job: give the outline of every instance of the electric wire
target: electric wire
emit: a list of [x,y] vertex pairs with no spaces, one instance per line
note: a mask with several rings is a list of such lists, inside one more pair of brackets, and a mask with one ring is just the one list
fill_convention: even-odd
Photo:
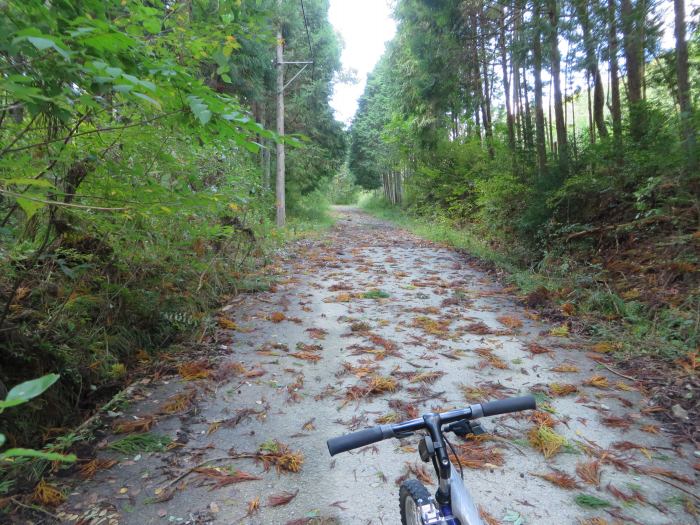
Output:
[[304,4],[303,0],[300,0],[303,18],[306,32],[310,55],[312,62],[312,82],[314,79],[315,65],[314,60],[314,56],[310,36],[308,25],[308,21],[306,16]]

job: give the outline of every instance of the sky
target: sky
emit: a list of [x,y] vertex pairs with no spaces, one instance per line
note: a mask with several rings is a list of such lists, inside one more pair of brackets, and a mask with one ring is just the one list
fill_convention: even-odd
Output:
[[371,72],[383,53],[387,42],[394,36],[396,29],[395,21],[391,17],[391,11],[387,0],[330,0],[329,20],[343,40],[342,64],[345,70],[354,69],[357,74],[357,83],[353,84],[336,83],[331,103],[337,120],[349,124],[357,108],[358,101],[364,90],[368,73]]

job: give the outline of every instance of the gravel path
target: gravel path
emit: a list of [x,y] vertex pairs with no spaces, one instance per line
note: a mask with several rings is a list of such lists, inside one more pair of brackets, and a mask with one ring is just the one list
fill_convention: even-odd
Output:
[[[385,442],[330,459],[325,440],[351,430],[503,396],[536,392],[544,411],[491,418],[482,422],[492,437],[480,443],[456,441],[465,464],[465,480],[479,506],[497,522],[548,525],[588,523],[696,524],[692,516],[696,458],[691,447],[676,446],[649,414],[653,409],[632,382],[611,373],[591,358],[591,344],[568,336],[562,328],[542,322],[489,276],[471,266],[460,253],[427,242],[351,208],[337,208],[338,220],[330,232],[298,244],[274,269],[280,278],[275,290],[248,296],[221,311],[220,358],[210,370],[201,362],[180,370],[183,376],[207,376],[186,382],[181,376],[167,376],[134,385],[119,420],[130,422],[155,417],[151,432],[171,437],[179,445],[164,452],[118,454],[105,446],[121,436],[105,435],[98,458],[119,461],[109,469],[99,468],[90,480],[71,482],[71,498],[57,511],[64,522],[98,525],[102,523],[399,524],[397,479],[423,467],[415,450],[417,437]],[[528,440],[541,424],[567,439],[557,451],[556,439],[546,441],[552,455],[547,459]],[[269,497],[295,494],[289,503],[273,506]],[[574,487],[566,489],[539,476],[549,474]],[[610,504],[593,509],[576,503],[595,502],[591,496]],[[241,481],[242,472],[260,479]]]

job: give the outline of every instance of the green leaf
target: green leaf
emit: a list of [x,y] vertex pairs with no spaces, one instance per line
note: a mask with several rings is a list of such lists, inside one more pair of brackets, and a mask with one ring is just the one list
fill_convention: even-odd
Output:
[[70,53],[59,46],[54,39],[44,36],[40,37],[34,36],[23,37],[28,41],[36,48],[41,51],[48,49],[53,49],[66,59],[70,59]]
[[26,402],[40,395],[57,381],[61,377],[57,374],[49,374],[39,378],[21,383],[13,387],[8,393],[4,401],[0,401],[0,408],[5,408],[18,405]]
[[149,32],[153,34],[158,34],[161,30],[161,21],[156,18],[150,18],[142,21],[143,27]]
[[47,101],[52,100],[48,97],[44,96],[39,88],[28,86],[20,85],[21,82],[13,81],[14,79],[0,82],[0,89],[7,91],[16,99],[30,102],[34,100],[42,100]]
[[210,121],[212,114],[207,105],[199,97],[192,95],[187,97],[188,102],[193,113],[198,119],[202,124],[206,124]]
[[122,93],[128,93],[133,90],[134,85],[128,84],[117,84],[113,85],[113,90]]
[[246,150],[253,153],[257,153],[260,149],[260,145],[258,143],[250,141],[245,141],[244,139],[241,144]]
[[145,94],[137,92],[133,92],[133,95],[144,100],[154,105],[160,109],[161,107],[161,103],[156,100]]
[[4,434],[0,433],[0,447],[1,447],[5,444],[6,440],[6,438]]
[[22,197],[16,197],[17,204],[20,206],[25,213],[28,219],[32,217],[38,210],[46,206],[46,204],[42,202],[37,202],[37,201]]
[[12,448],[0,454],[0,459],[4,459],[12,457],[30,457],[48,460],[49,461],[74,462],[78,459],[74,454],[67,455],[58,453],[38,451],[38,450],[19,448]]
[[123,33],[111,31],[113,32],[90,36],[82,40],[82,43],[98,51],[106,51],[115,53],[126,50],[133,46],[137,46],[137,42]]
[[11,179],[1,179],[0,182],[5,185],[24,185],[37,187],[50,188],[56,187],[49,181],[44,179],[24,178],[13,178]]

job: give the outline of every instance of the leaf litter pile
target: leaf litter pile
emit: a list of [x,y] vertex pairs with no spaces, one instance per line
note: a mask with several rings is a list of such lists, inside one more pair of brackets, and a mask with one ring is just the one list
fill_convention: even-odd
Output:
[[[202,520],[281,524],[367,522],[378,517],[370,502],[387,498],[387,483],[415,477],[435,489],[432,465],[421,463],[417,454],[418,436],[373,445],[330,459],[324,452],[325,439],[374,425],[398,422],[483,401],[534,393],[540,410],[485,419],[486,435],[450,438],[452,462],[507,490],[473,494],[487,523],[665,524],[690,522],[698,518],[697,463],[693,464],[693,450],[668,436],[665,426],[654,422],[655,402],[637,381],[616,369],[608,354],[615,343],[581,344],[569,324],[540,325],[536,314],[517,305],[508,291],[497,286],[462,257],[355,212],[346,212],[346,218],[318,239],[298,242],[291,256],[261,270],[278,282],[270,290],[253,294],[217,315],[215,331],[205,334],[203,344],[218,350],[161,364],[154,383],[139,387],[106,427],[110,435],[75,467],[76,480],[91,494],[89,500],[46,477],[24,503],[50,506],[62,520],[72,524],[106,510],[124,523],[141,523],[143,519],[187,520],[190,513]],[[381,522],[398,522],[393,506],[388,505]],[[310,494],[307,485],[325,488]]]

